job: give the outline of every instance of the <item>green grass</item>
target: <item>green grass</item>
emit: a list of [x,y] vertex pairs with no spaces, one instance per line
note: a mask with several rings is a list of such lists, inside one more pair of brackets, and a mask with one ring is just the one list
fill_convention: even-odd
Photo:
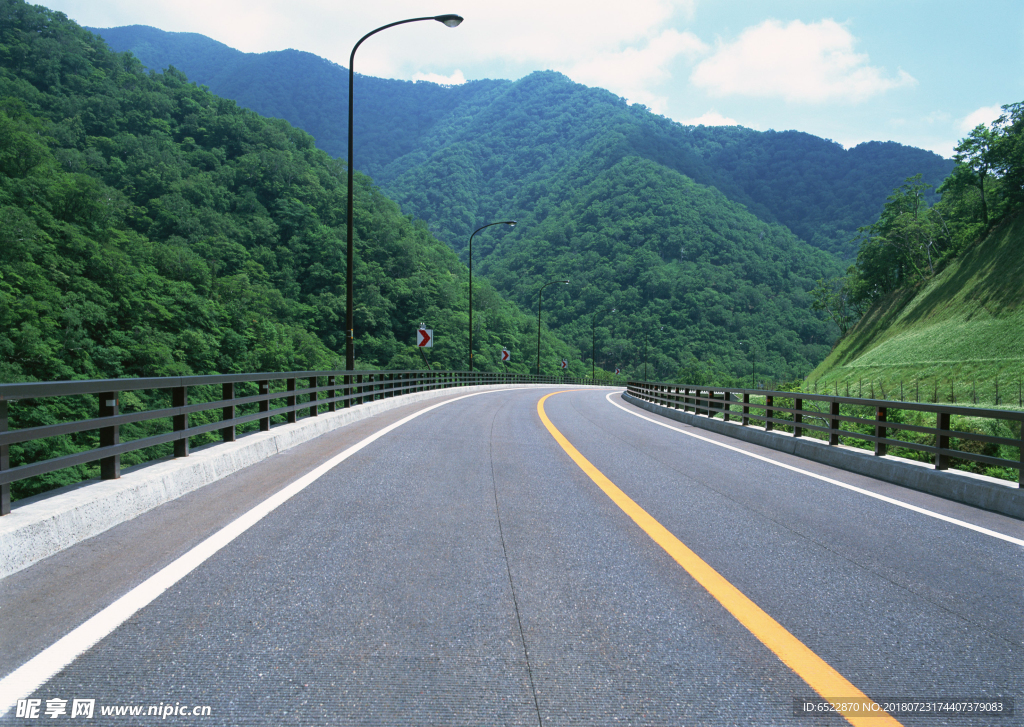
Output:
[[910,290],[898,291],[874,305],[833,351],[806,379],[806,390],[856,396],[1020,409],[1024,400],[1024,214],[999,226],[982,242],[949,265],[933,279]]

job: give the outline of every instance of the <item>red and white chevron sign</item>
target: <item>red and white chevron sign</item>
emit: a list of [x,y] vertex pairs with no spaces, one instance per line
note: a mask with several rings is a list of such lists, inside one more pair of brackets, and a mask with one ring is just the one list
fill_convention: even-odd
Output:
[[420,347],[432,347],[433,341],[433,333],[432,329],[419,328],[417,330],[418,336],[417,345]]
[[562,359],[561,365],[561,369],[566,370],[568,367],[568,363],[566,359]]
[[617,367],[615,369],[615,374],[617,375],[621,374],[621,368]]
[[501,354],[501,362],[510,362],[510,353],[507,349],[503,348]]

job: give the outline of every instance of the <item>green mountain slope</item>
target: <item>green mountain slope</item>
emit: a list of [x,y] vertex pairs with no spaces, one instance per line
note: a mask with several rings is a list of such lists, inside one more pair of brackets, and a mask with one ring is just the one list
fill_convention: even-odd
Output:
[[[360,76],[356,85],[357,170],[368,172],[408,213],[427,220],[442,238],[458,247],[474,224],[508,213],[508,186],[529,187],[545,183],[567,160],[558,149],[580,154],[596,136],[609,146],[596,160],[582,160],[585,168],[608,168],[626,155],[644,157],[717,188],[767,222],[779,222],[815,246],[851,258],[857,250],[848,243],[857,228],[873,221],[891,188],[919,171],[935,187],[950,171],[952,164],[932,153],[892,143],[868,143],[852,149],[799,132],[762,132],[736,127],[685,127],[604,91],[575,84],[559,74],[537,73],[519,81],[475,81],[454,88]],[[149,67],[160,70],[172,64],[191,79],[264,115],[281,117],[314,135],[319,147],[338,157],[346,154],[347,70],[310,54],[292,50],[260,54],[244,54],[197,34],[169,33],[142,26],[95,30],[117,50],[130,50]],[[422,204],[416,182],[424,176],[444,176],[451,163],[469,178],[456,181],[462,194],[443,200],[459,210],[439,212],[438,204]],[[458,157],[444,150],[458,146]],[[438,167],[418,173],[419,166]]]
[[523,307],[535,306],[539,286],[552,279],[569,278],[570,285],[547,288],[543,310],[557,332],[584,352],[595,345],[598,366],[624,366],[639,374],[644,363],[645,330],[649,375],[656,379],[695,375],[693,367],[713,370],[721,380],[748,379],[752,344],[762,372],[782,380],[801,376],[828,352],[832,328],[811,311],[808,291],[817,279],[840,269],[831,256],[807,245],[781,225],[764,223],[720,193],[645,159],[630,157],[601,172],[542,218],[529,214],[523,224],[496,245],[480,267],[498,289],[506,292]]
[[[0,381],[301,369],[337,366],[344,346],[345,167],[314,146],[312,137],[282,121],[265,119],[188,82],[180,72],[150,74],[132,56],[110,52],[102,41],[59,14],[15,0],[0,1]],[[422,367],[411,346],[417,324],[424,321],[438,332],[437,365],[465,368],[468,272],[449,248],[431,236],[425,226],[408,218],[362,175],[357,175],[356,353],[360,366]],[[533,349],[535,322],[480,282],[476,337],[487,354],[478,358],[480,366],[498,368],[499,343],[512,348],[523,371],[521,351]],[[553,355],[570,353],[563,343],[546,336]]]
[[807,378],[821,389],[870,393],[897,397],[901,381],[905,398],[963,403],[995,404],[998,384],[1000,405],[1020,406],[1020,384],[1024,374],[1024,285],[1024,215],[1018,215],[997,227],[986,239],[964,253],[933,278],[909,290],[900,290],[876,302],[829,356]]
[[[348,69],[309,53],[292,49],[259,54],[242,52],[196,33],[170,33],[144,25],[105,29],[89,28],[118,52],[129,51],[150,68],[160,72],[172,65],[194,82],[207,86],[215,93],[268,117],[283,118],[314,136],[317,146],[337,158],[347,156]],[[431,83],[415,83],[357,75],[355,100],[360,113],[356,115],[356,131],[359,147],[356,169],[377,180],[381,168],[398,157],[416,151],[430,136],[435,125],[456,106],[475,103],[475,99],[507,81],[478,81],[447,89]]]

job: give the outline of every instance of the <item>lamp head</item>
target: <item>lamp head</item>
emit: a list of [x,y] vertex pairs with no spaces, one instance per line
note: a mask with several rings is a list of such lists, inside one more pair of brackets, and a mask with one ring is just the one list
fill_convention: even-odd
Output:
[[507,225],[514,228],[517,224],[516,220],[510,220],[505,222]]
[[438,15],[433,19],[447,26],[452,28],[456,27],[463,22],[464,18],[461,16],[453,14]]

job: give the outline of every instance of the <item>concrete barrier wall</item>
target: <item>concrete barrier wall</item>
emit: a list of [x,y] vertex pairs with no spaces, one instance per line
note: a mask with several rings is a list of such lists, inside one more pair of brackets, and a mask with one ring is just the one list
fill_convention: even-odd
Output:
[[645,401],[627,393],[621,396],[627,402],[656,414],[696,427],[856,473],[1019,519],[1024,519],[1024,491],[1014,483],[955,470],[936,471],[932,465],[892,456],[876,456],[868,451],[846,446],[831,446],[823,441],[807,437],[794,437],[790,434],[767,431],[759,427],[747,426],[686,412]]

